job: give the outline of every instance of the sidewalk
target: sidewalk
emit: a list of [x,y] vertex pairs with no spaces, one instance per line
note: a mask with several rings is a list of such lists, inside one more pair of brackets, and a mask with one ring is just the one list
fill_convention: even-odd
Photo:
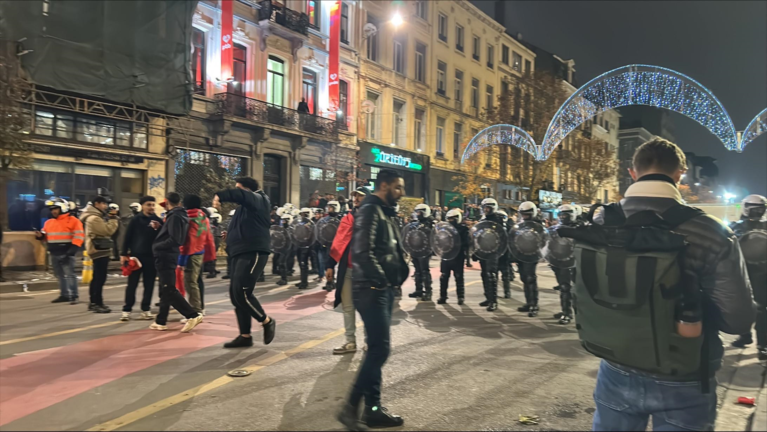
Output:
[[[725,344],[725,356],[722,368],[717,374],[718,384],[717,392],[718,400],[718,412],[715,430],[720,431],[730,431],[745,430],[762,431],[767,430],[767,395],[765,385],[765,378],[767,374],[767,368],[757,360],[757,351],[754,344],[742,349],[738,349],[728,346],[737,337],[722,334],[722,338]],[[737,403],[738,397],[751,397],[756,398],[756,407]]]
[[[4,269],[2,274],[6,282],[0,282],[0,294],[30,291],[41,291],[58,289],[58,281],[55,277],[52,270],[48,271],[41,270],[23,271],[16,271]],[[114,284],[118,280],[122,280],[121,270],[119,261],[110,261],[108,268],[108,277],[106,285]],[[81,281],[82,269],[82,260],[77,259],[75,266],[75,270],[80,288],[83,286]]]

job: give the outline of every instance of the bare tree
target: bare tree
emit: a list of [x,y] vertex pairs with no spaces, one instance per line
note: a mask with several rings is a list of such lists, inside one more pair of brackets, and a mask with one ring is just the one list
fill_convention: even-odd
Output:
[[[454,191],[461,194],[466,198],[475,201],[480,197],[483,197],[484,192],[481,186],[486,181],[486,177],[482,174],[483,170],[480,161],[476,157],[469,160],[463,164],[461,174],[452,177],[452,180],[458,182],[458,186],[454,187]],[[485,152],[492,151],[492,148],[484,150]]]
[[576,131],[569,148],[557,148],[557,158],[564,168],[569,171],[578,184],[576,189],[582,202],[593,202],[601,199],[598,192],[608,187],[613,188],[612,183],[616,181],[619,167],[614,150],[610,149],[607,143],[601,140],[595,139]]

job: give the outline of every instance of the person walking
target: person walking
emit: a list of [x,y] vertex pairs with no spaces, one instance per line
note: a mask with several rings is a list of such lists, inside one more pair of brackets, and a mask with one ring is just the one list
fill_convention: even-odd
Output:
[[93,277],[89,285],[90,301],[88,310],[97,313],[110,313],[111,309],[103,304],[103,287],[107,277],[108,266],[114,245],[112,237],[119,227],[119,218],[116,210],[110,210],[108,200],[102,196],[98,196],[93,199],[91,204],[86,207],[81,216],[81,221],[85,227],[86,243],[86,250],[93,263]]
[[78,288],[74,268],[76,252],[82,247],[84,240],[83,224],[77,218],[69,214],[69,205],[65,200],[55,199],[46,202],[52,217],[46,221],[42,230],[34,232],[38,240],[47,240],[47,248],[53,264],[54,273],[59,281],[60,296],[52,301],[52,303],[70,302],[70,304],[78,304]]
[[219,191],[213,199],[213,207],[220,207],[222,202],[231,202],[239,205],[229,225],[226,240],[226,251],[231,260],[230,298],[235,309],[240,334],[233,341],[223,344],[225,348],[249,347],[253,345],[251,330],[252,319],[256,319],[263,327],[263,342],[268,345],[275,337],[276,321],[267,315],[253,293],[256,284],[266,265],[270,251],[270,230],[271,222],[270,213],[271,205],[268,197],[261,189],[258,182],[254,178],[245,177],[236,179],[235,188]]
[[[407,279],[409,270],[405,261],[399,233],[392,219],[396,214],[394,207],[404,194],[404,179],[396,171],[383,169],[377,175],[375,192],[364,199],[355,216],[352,238],[353,270],[353,301],[364,322],[368,349],[346,403],[336,418],[350,430],[360,430],[365,426],[373,428],[403,426],[403,418],[391,414],[381,404],[382,368],[390,354],[390,335],[391,317],[394,298],[394,287],[399,286]],[[365,406],[361,421],[358,414],[358,407],[364,396]]]
[[203,258],[206,248],[212,249],[213,241],[207,214],[201,209],[202,201],[198,195],[186,194],[183,200],[183,205],[186,209],[189,221],[189,225],[185,241],[181,246],[178,264],[183,270],[183,284],[189,295],[189,303],[197,313],[201,314],[203,309],[198,281],[203,268]]
[[166,210],[165,221],[158,233],[152,246],[152,252],[155,259],[155,265],[159,280],[160,308],[154,322],[150,325],[150,329],[161,331],[168,330],[166,323],[171,306],[188,320],[180,332],[189,332],[203,321],[203,315],[195,311],[176,288],[176,268],[180,253],[180,247],[185,242],[189,226],[189,220],[186,210],[181,204],[181,196],[175,192],[171,192],[166,195],[164,206]]
[[152,247],[163,221],[156,214],[156,201],[154,196],[144,196],[139,201],[140,211],[133,215],[126,229],[121,256],[121,265],[125,265],[131,258],[136,258],[142,266],[131,273],[128,278],[121,320],[126,321],[130,320],[132,309],[136,300],[136,292],[140,279],[143,279],[143,290],[140,320],[150,320],[154,318],[150,309],[156,275],[154,257],[152,253]]

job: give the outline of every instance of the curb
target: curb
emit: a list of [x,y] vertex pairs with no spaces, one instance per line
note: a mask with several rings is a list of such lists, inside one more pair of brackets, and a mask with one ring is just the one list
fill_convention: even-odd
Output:
[[[761,405],[767,405],[767,398],[764,394],[765,375],[767,370],[756,358],[757,349],[752,345],[738,352],[732,365],[734,369],[730,379],[725,381],[724,377],[717,375],[720,380],[719,386],[720,405],[714,430],[749,430],[749,423],[751,423],[751,430],[767,430],[763,427],[758,429],[755,424],[759,413],[764,413],[765,407]],[[737,399],[742,396],[758,398],[756,407],[738,404]],[[730,338],[724,340],[729,344]]]

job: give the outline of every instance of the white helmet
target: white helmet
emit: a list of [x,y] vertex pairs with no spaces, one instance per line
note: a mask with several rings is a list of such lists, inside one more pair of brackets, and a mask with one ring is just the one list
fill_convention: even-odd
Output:
[[491,207],[493,211],[493,212],[498,211],[498,202],[493,198],[485,198],[481,203],[481,208],[487,207]]
[[454,208],[450,210],[449,210],[446,215],[446,219],[455,218],[457,218],[457,223],[461,223],[462,219],[462,214],[459,208]]
[[230,211],[228,215],[231,217],[235,215],[236,209],[234,209]]
[[210,215],[218,214],[220,212],[214,207],[208,207],[207,210]]
[[575,219],[575,210],[573,206],[568,204],[564,204],[558,208],[560,222],[565,224],[572,223]]
[[574,212],[574,216],[577,217],[582,215],[583,211],[583,210],[582,206],[575,204],[573,204],[572,207]]
[[120,208],[118,204],[114,203],[110,203],[108,207],[110,211],[119,211]]
[[217,223],[221,223],[222,219],[222,215],[219,213],[212,213],[210,217],[210,219],[216,222]]
[[508,221],[509,217],[507,213],[503,210],[499,210],[495,213],[497,213],[502,216],[502,217],[504,221]]
[[281,215],[281,219],[285,221],[289,224],[292,223],[293,219],[293,216],[288,212],[286,212]]
[[141,209],[141,204],[138,203],[138,202],[134,202],[130,204],[129,207],[132,211],[138,213]]
[[287,209],[292,211],[295,207],[294,205],[290,203],[285,203],[287,204],[284,204],[283,208]]
[[62,214],[67,213],[70,209],[70,203],[65,200],[61,198],[51,198],[53,199],[46,200],[45,203],[46,206],[51,209],[54,208],[58,208]]
[[415,206],[414,211],[415,211],[417,215],[420,211],[425,219],[432,215],[431,214],[431,210],[429,206],[425,204],[422,203]]
[[520,204],[518,212],[524,216],[529,216],[534,219],[538,214],[538,210],[536,206],[533,202],[527,201]]
[[299,209],[293,208],[292,207],[289,213],[289,214],[294,217],[298,216],[302,213]]
[[743,217],[750,218],[760,218],[764,215],[767,208],[767,200],[764,196],[753,194],[745,197],[742,201],[742,213]]
[[307,207],[303,208],[301,208],[299,213],[300,215],[304,215],[305,217],[309,217],[312,213],[312,209]]
[[340,203],[336,200],[332,200],[327,203],[326,209],[329,209],[326,211],[330,212],[329,208],[331,207],[335,207],[335,212],[341,211],[340,210]]
[[68,204],[69,211],[73,211],[77,209],[77,206],[75,202],[71,201],[69,201]]

